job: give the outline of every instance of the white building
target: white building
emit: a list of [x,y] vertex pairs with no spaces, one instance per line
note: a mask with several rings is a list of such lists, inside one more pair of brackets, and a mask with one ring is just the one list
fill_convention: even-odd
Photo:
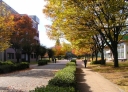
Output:
[[[128,36],[124,36],[123,41],[121,41],[118,45],[118,50],[117,48],[118,54],[118,60],[125,61],[123,60],[128,60]],[[113,56],[111,50],[107,47],[105,47],[104,52],[105,57],[107,61],[112,60],[113,60]]]

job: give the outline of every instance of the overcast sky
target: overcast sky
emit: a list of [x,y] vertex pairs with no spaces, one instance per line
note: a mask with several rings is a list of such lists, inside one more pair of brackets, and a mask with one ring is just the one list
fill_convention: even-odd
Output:
[[46,32],[45,26],[46,24],[50,24],[50,22],[43,13],[42,11],[46,2],[43,1],[45,0],[2,0],[6,3],[19,13],[21,14],[36,15],[40,20],[39,28],[37,29],[39,29],[39,33],[40,43],[45,46],[47,47],[51,47],[54,46],[55,42],[51,40],[47,37]]

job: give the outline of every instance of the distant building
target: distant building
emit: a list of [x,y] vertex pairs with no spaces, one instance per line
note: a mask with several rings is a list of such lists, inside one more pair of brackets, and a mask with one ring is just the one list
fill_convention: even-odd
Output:
[[[9,11],[8,13],[13,14],[20,14],[12,8],[2,0],[0,0],[0,15],[6,16],[7,13],[6,12],[3,11]],[[4,7],[4,10],[3,9]]]
[[[7,49],[3,52],[0,52],[0,61],[4,61],[9,60],[16,61],[16,59],[15,50],[13,48],[9,48]],[[16,11],[3,1],[1,0],[0,1],[0,16],[6,16],[7,14],[5,13],[15,14],[19,14],[18,12]],[[29,15],[31,16],[27,15],[32,19],[33,23],[33,28],[36,28],[37,32],[37,33],[34,38],[35,40],[36,38],[37,43],[41,44],[40,43],[39,36],[38,26],[39,22],[39,18],[38,17],[34,15]],[[31,56],[31,61],[37,60],[36,59],[35,53],[32,53]],[[25,60],[29,59],[28,58],[26,54],[22,54],[21,59]],[[3,12],[3,8],[4,6],[4,10]],[[20,14],[21,15],[22,15],[24,14]],[[6,11],[8,12],[5,12]]]
[[[118,60],[119,60],[123,61],[128,60],[128,36],[127,35],[123,37],[123,38],[119,43],[117,48],[118,54]],[[108,47],[107,45],[104,50],[104,54],[107,61],[113,60],[113,58],[114,60],[113,55],[111,51]]]
[[39,18],[37,16],[33,15],[29,15],[30,19],[31,18],[33,22],[33,29],[34,27],[37,31],[37,35],[33,38],[37,40],[37,43],[40,43],[39,36],[38,26],[39,22]]

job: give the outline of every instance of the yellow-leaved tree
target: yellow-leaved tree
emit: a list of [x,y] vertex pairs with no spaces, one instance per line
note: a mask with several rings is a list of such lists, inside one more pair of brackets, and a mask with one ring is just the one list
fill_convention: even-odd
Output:
[[10,11],[6,11],[5,7],[1,5],[0,6],[0,12],[1,10],[0,15],[0,52],[4,51],[6,49],[10,46],[10,37],[13,32],[13,24],[14,24],[12,20],[13,20],[13,16],[10,16],[12,15],[8,12]]

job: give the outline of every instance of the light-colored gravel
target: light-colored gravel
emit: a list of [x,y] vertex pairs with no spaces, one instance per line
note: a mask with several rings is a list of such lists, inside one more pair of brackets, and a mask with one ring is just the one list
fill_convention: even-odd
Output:
[[17,72],[6,74],[0,75],[0,92],[29,92],[29,90],[33,90],[37,87],[44,86],[42,85],[46,86],[47,85],[49,80],[56,74],[54,73],[61,69],[65,67],[65,64],[69,61],[65,60],[62,60],[64,61],[59,61],[56,63],[51,63],[47,65],[43,66],[39,66],[35,65],[36,66],[31,66],[32,69],[27,70],[23,71]]

